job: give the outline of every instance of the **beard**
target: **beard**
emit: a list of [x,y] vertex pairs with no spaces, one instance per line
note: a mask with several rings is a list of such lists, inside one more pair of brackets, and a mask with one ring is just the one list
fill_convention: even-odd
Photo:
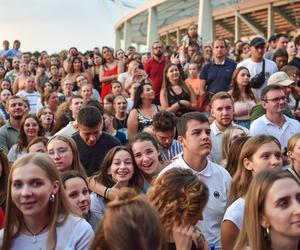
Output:
[[162,51],[157,51],[154,55],[158,57],[162,57],[163,53]]
[[14,116],[12,117],[16,120],[21,120],[23,117],[23,115],[16,115],[18,116]]

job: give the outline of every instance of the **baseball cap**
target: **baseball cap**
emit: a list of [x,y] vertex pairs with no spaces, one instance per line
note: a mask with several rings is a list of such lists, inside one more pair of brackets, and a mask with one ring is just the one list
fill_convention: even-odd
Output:
[[278,72],[277,72],[271,75],[268,80],[268,85],[274,85],[284,86],[282,87],[288,86],[294,83],[294,81],[290,80],[288,76],[285,72],[280,72],[282,71]]
[[265,45],[266,42],[265,41],[262,37],[257,37],[253,38],[250,42],[250,46],[254,46],[255,47],[261,45]]

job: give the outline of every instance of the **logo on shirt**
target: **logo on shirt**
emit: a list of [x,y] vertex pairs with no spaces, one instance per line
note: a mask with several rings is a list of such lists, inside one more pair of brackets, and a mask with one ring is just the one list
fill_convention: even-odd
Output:
[[216,199],[219,199],[220,195],[218,191],[215,191],[213,194]]

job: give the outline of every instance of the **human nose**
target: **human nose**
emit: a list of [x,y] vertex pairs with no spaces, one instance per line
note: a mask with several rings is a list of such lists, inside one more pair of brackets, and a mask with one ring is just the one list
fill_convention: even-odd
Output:
[[31,189],[28,185],[24,184],[26,185],[23,185],[21,193],[22,196],[30,196],[32,193]]
[[96,136],[94,135],[90,135],[89,137],[89,141],[92,142],[96,141]]

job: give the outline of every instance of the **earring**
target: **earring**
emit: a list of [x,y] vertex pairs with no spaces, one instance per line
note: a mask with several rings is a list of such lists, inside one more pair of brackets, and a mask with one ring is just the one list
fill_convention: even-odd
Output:
[[269,236],[270,233],[269,229],[269,225],[267,225],[266,230],[267,235]]
[[55,195],[53,194],[51,194],[49,200],[50,202],[54,202],[55,200]]

